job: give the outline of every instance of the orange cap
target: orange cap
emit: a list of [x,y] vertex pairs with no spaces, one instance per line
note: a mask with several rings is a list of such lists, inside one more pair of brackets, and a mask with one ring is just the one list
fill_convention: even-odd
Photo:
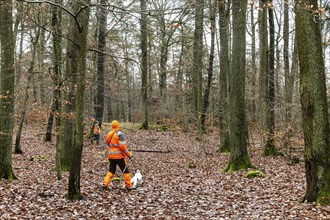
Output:
[[115,121],[112,121],[112,129],[115,130],[119,129],[119,122],[117,120],[113,120]]

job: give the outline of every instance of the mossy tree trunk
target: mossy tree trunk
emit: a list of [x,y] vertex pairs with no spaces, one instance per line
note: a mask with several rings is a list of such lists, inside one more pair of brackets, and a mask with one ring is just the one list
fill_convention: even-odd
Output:
[[230,152],[229,133],[229,99],[228,82],[228,78],[230,73],[230,69],[229,64],[230,63],[229,56],[229,44],[228,46],[229,38],[229,29],[230,1],[222,0],[219,3],[219,23],[220,45],[220,73],[219,82],[220,116],[220,146],[218,150],[220,152]]
[[[63,94],[62,118],[61,122],[63,131],[62,142],[61,144],[62,148],[60,157],[61,163],[61,167],[62,171],[66,171],[70,170],[74,137],[74,130],[75,118],[74,114],[75,104],[75,98],[77,75],[77,56],[78,46],[75,41],[68,40],[67,44],[66,62],[65,60],[66,66],[64,76],[66,80],[63,85],[63,89],[64,95]],[[76,25],[75,21],[71,21],[67,28],[71,31]],[[76,39],[75,32],[69,31],[68,35],[70,39]]]
[[302,109],[302,123],[304,135],[305,147],[305,162],[307,186],[304,201],[312,202],[316,202],[320,204],[330,204],[330,157],[329,134],[329,126],[328,111],[326,95],[326,83],[325,66],[321,47],[322,40],[320,27],[320,23],[318,15],[318,9],[317,0],[305,0],[303,1],[296,1],[296,28],[298,52],[300,69],[300,98]]
[[0,84],[0,178],[4,178],[11,181],[16,178],[12,166],[12,139],[13,131],[14,109],[14,83],[15,79],[14,68],[14,44],[13,31],[12,6],[13,2],[10,0],[4,0],[0,2],[0,39],[1,45]]
[[233,18],[233,33],[232,56],[236,58],[232,60],[231,73],[229,78],[230,88],[229,92],[230,104],[230,155],[228,164],[224,169],[225,172],[232,172],[236,170],[241,170],[253,167],[249,159],[246,140],[247,140],[247,127],[245,113],[245,69],[246,61],[245,57],[246,47],[246,20],[247,0],[233,0],[232,6]]
[[82,198],[80,188],[80,179],[81,165],[83,145],[84,125],[84,99],[86,79],[86,65],[87,43],[88,24],[89,18],[90,9],[89,5],[91,0],[86,0],[73,3],[73,11],[77,12],[80,11],[80,13],[78,13],[76,18],[78,22],[74,27],[73,25],[71,31],[74,32],[74,42],[78,43],[77,58],[77,86],[75,98],[75,115],[76,119],[75,124],[75,135],[73,149],[72,160],[70,168],[69,182],[68,195],[68,200],[78,200]]

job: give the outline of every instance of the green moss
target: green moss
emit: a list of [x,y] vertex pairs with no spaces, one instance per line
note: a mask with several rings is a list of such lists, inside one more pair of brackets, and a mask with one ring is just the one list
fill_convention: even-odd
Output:
[[61,166],[61,172],[65,172],[70,171],[70,166],[68,164],[64,163],[62,163]]
[[251,179],[257,177],[264,177],[265,175],[264,173],[258,170],[253,170],[249,171],[246,175],[247,178]]
[[256,167],[253,166],[250,161],[247,155],[241,160],[231,161],[230,160],[224,169],[221,171],[224,172],[231,173],[235,171],[239,171],[249,169],[247,168],[251,168],[255,169]]
[[217,153],[229,153],[230,151],[230,147],[229,138],[226,138],[224,142],[225,143],[222,143],[219,147],[217,151]]
[[318,203],[316,204],[322,205],[322,206],[330,204],[330,192],[328,191],[329,192],[324,191],[320,191],[318,194],[316,202]]

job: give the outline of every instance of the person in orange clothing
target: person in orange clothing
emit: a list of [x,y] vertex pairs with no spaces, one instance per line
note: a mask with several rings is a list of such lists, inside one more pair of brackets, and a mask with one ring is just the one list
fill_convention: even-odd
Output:
[[123,173],[123,176],[126,187],[126,189],[130,189],[129,190],[133,189],[132,186],[130,175],[130,173],[127,166],[126,160],[126,156],[130,158],[132,158],[132,153],[127,150],[127,147],[124,139],[124,135],[119,129],[119,122],[115,120],[113,121],[112,122],[112,127],[111,131],[107,134],[106,138],[106,142],[108,147],[108,151],[109,169],[104,179],[104,183],[103,188],[107,189],[108,188],[113,177],[116,171],[117,164]]
[[93,130],[93,135],[91,140],[91,144],[93,144],[93,141],[96,140],[97,145],[99,145],[100,135],[101,133],[101,129],[100,129],[98,121],[95,121],[94,127]]

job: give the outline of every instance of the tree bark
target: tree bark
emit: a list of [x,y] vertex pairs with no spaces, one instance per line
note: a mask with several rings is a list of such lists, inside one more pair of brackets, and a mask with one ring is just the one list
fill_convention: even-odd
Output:
[[[97,84],[95,102],[94,109],[95,115],[95,119],[99,122],[99,126],[102,127],[102,122],[104,111],[104,101],[105,79],[105,62],[104,53],[106,45],[106,35],[107,15],[107,11],[106,9],[103,5],[100,9],[99,20],[98,42],[98,49],[100,52],[97,56]],[[100,4],[105,5],[107,1],[105,0],[101,0]]]
[[329,129],[328,108],[326,96],[326,81],[325,66],[323,57],[321,32],[319,24],[320,20],[316,13],[318,9],[318,5],[316,0],[306,0],[302,1],[296,1],[296,16],[295,20],[296,24],[298,53],[300,69],[300,99],[302,110],[302,123],[305,145],[305,151],[304,155],[305,159],[306,177],[307,185],[304,200],[311,202],[315,201],[319,204],[330,204],[330,156],[329,133]]
[[[55,159],[57,175],[58,180],[62,179],[61,171],[62,171],[61,163],[62,141],[63,134],[62,119],[62,91],[61,93],[62,85],[62,48],[61,44],[62,44],[61,36],[62,32],[61,33],[62,23],[62,14],[60,8],[56,6],[52,6],[52,23],[51,23],[53,31],[52,36],[53,34],[53,42],[54,54],[53,58],[54,70],[54,82],[55,86],[54,95],[54,104],[56,111],[55,110],[56,126],[56,154]],[[63,5],[63,0],[56,0],[55,2],[59,5]]]
[[229,53],[229,44],[228,46],[229,38],[229,19],[230,5],[230,1],[221,0],[219,3],[219,21],[220,43],[220,73],[219,82],[220,116],[220,146],[218,150],[220,152],[230,152],[229,133],[229,97],[228,82],[228,78],[230,74],[230,69],[229,62],[230,64]]
[[202,140],[202,134],[203,136],[201,119],[202,103],[202,82],[203,60],[203,28],[204,6],[204,0],[195,0],[196,7],[195,18],[194,40],[193,55],[193,92],[195,107],[195,112],[197,124],[196,125],[197,129],[196,140]]
[[142,84],[141,88],[142,100],[142,119],[142,129],[147,130],[148,128],[148,97],[148,47],[147,43],[148,39],[147,32],[147,15],[146,8],[147,10],[146,0],[140,0],[141,14],[140,27],[141,25],[141,72]]
[[14,70],[14,44],[13,33],[12,4],[12,0],[4,0],[0,2],[0,30],[1,54],[0,91],[0,178],[4,178],[10,181],[16,178],[12,166],[12,138],[13,132],[14,110],[14,83],[15,79]]
[[245,57],[246,45],[246,20],[247,0],[233,0],[232,6],[233,18],[233,34],[232,55],[235,59],[232,60],[231,73],[229,78],[230,86],[229,92],[230,104],[230,155],[228,165],[224,168],[224,172],[232,172],[236,170],[241,170],[253,167],[249,159],[246,140],[247,140],[247,129],[245,113],[245,69],[246,61]]
[[205,132],[205,123],[207,111],[209,104],[209,99],[211,87],[211,85],[213,78],[213,65],[214,61],[215,45],[215,36],[216,26],[215,21],[217,1],[215,1],[212,4],[212,0],[209,0],[210,15],[211,43],[210,53],[209,58],[209,65],[207,70],[208,74],[207,80],[207,84],[205,88],[204,94],[202,102],[201,124],[203,132]]
[[265,114],[266,112],[266,137],[264,145],[263,154],[266,156],[277,155],[277,150],[275,146],[274,140],[275,128],[275,85],[274,81],[275,75],[274,69],[275,70],[275,39],[274,16],[272,5],[272,0],[268,1],[269,27],[269,41],[268,62],[267,79],[267,97],[265,100],[267,104],[266,105]]
[[70,170],[71,163],[73,150],[74,132],[75,118],[74,114],[75,104],[75,98],[77,75],[77,57],[78,45],[72,40],[77,38],[75,28],[77,28],[75,21],[71,20],[69,24],[69,30],[68,36],[70,40],[67,41],[67,45],[65,76],[67,80],[64,85],[64,93],[62,121],[63,135],[62,140],[61,138],[62,143],[61,158],[61,167],[62,171],[66,171]]
[[80,189],[80,179],[81,165],[83,145],[84,125],[84,99],[86,79],[86,67],[87,41],[88,25],[90,9],[89,5],[91,0],[85,0],[85,1],[74,2],[73,10],[77,12],[80,11],[80,12],[77,16],[78,23],[78,27],[74,27],[73,31],[75,36],[74,41],[78,44],[77,57],[77,88],[75,98],[75,115],[76,119],[75,124],[75,135],[73,149],[72,159],[70,169],[69,181],[68,196],[68,200],[80,200],[82,197]]

